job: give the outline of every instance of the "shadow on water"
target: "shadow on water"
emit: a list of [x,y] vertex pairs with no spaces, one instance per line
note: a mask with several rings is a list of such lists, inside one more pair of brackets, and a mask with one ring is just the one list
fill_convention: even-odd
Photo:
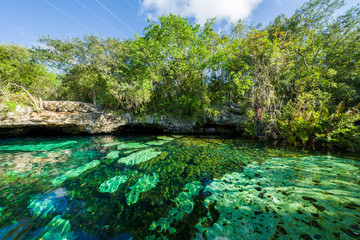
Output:
[[219,136],[193,136],[189,135],[155,136],[151,135],[137,136],[127,135],[121,136],[104,135],[60,138],[16,138],[2,141],[0,147],[0,239],[130,239],[229,239],[358,239],[360,231],[360,162],[353,157],[349,158],[332,156],[328,153],[279,148],[262,143],[232,138],[223,139]]

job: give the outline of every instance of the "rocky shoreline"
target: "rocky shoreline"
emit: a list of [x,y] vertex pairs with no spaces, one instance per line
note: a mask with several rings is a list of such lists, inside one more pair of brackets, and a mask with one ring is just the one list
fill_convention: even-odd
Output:
[[187,122],[172,117],[160,116],[156,114],[150,115],[143,117],[133,116],[129,114],[125,114],[121,115],[105,111],[92,104],[80,102],[66,101],[44,101],[39,111],[36,111],[30,107],[23,107],[17,106],[15,111],[7,113],[0,118],[0,137],[10,137],[28,135],[33,135],[50,133],[77,134],[96,134],[130,132],[136,132],[140,133],[147,132],[182,133],[227,133],[240,132],[245,120],[244,116],[229,109],[223,110],[217,118],[209,119],[204,119],[200,121]]

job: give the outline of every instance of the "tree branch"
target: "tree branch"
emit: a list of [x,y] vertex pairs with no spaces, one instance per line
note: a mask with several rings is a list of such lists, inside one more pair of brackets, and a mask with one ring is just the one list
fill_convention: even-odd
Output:
[[306,58],[305,57],[301,52],[299,47],[298,52],[300,56],[302,56],[304,63],[307,69],[309,69],[309,67],[306,61]]
[[27,93],[32,100],[35,107],[37,111],[40,111],[40,107],[38,105],[34,97],[23,87],[19,85],[12,83],[9,84],[19,87]]

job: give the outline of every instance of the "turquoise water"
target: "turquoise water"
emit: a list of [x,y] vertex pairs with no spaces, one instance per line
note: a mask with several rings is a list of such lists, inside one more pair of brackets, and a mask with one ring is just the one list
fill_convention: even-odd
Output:
[[360,162],[358,156],[351,156],[341,153],[317,152],[279,148],[251,141],[210,136],[131,136],[119,137],[105,136],[53,138],[0,139],[0,239],[196,239],[353,239],[360,239]]

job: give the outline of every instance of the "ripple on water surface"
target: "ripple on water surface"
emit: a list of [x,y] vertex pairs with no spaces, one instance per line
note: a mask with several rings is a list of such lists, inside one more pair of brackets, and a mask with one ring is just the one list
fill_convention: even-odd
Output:
[[32,138],[0,140],[0,239],[230,239],[360,239],[360,163],[357,157],[350,157],[279,148],[244,140],[206,136],[108,136],[56,138]]

